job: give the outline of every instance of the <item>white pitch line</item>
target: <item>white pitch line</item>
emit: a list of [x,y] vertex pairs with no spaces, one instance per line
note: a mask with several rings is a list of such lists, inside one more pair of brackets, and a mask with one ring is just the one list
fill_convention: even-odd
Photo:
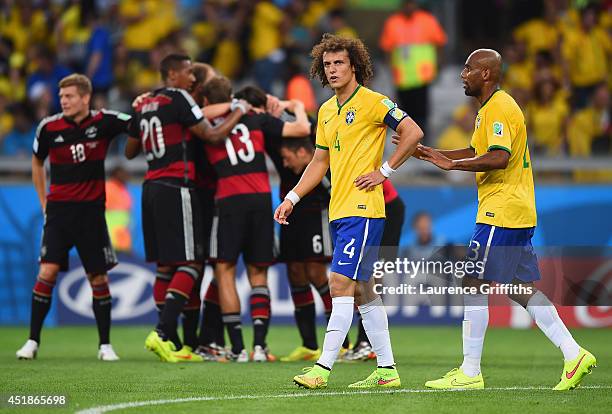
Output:
[[[374,391],[351,391],[329,392],[312,392],[266,395],[251,395],[208,397],[191,397],[172,399],[142,401],[130,402],[101,406],[78,411],[74,414],[101,414],[122,409],[134,408],[148,406],[172,404],[188,402],[223,401],[261,399],[278,399],[285,398],[324,397],[354,395],[381,394],[410,393],[428,393],[451,392],[464,392],[473,391],[478,392],[495,391],[536,390],[553,390],[549,387],[499,387],[497,388],[486,388],[483,390],[445,390],[423,389],[405,389]],[[591,386],[582,386],[581,389],[612,389],[612,385],[593,385]]]

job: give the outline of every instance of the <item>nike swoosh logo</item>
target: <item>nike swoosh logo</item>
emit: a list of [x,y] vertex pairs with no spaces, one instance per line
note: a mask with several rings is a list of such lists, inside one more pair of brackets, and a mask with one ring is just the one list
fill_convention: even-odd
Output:
[[385,385],[392,382],[397,380],[398,379],[397,377],[389,380],[386,380],[382,379],[382,378],[378,380],[378,385]]
[[352,263],[350,262],[346,262],[338,261],[337,264],[340,265],[349,265]]
[[568,380],[572,378],[576,372],[579,366],[586,355],[587,354],[583,354],[583,355],[578,362],[572,371],[568,372],[566,370],[566,377]]
[[175,355],[176,358],[187,360],[191,360],[192,358],[192,356],[190,355]]
[[457,382],[456,378],[451,381],[451,385],[456,386],[465,386],[475,384],[481,382],[478,380],[470,382],[462,383]]

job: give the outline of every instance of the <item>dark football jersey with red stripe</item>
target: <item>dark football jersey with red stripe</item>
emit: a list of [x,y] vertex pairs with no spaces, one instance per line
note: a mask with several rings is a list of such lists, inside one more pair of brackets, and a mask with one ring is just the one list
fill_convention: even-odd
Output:
[[[299,203],[295,208],[311,211],[319,210],[328,208],[329,206],[331,190],[331,176],[329,170],[319,185],[301,199]],[[302,174],[296,174],[292,171],[283,167],[283,170],[279,170],[279,167],[275,161],[275,166],[279,172],[280,180],[279,196],[280,200],[284,200],[288,192],[292,190],[296,186],[300,179]]]
[[195,140],[194,144],[195,150],[195,159],[196,173],[195,184],[197,188],[211,192],[214,194],[217,186],[217,176],[213,166],[211,164],[206,156],[205,143],[200,140]]
[[46,198],[50,202],[96,202],[105,203],[105,176],[104,163],[109,145],[113,138],[123,133],[127,133],[130,122],[132,116],[119,112],[103,109],[99,111],[90,111],[90,115],[78,124],[60,113],[43,119],[37,129],[32,151],[36,157],[43,160],[49,157],[50,163],[50,187]]
[[[217,173],[217,187],[215,198],[218,206],[228,206],[242,208],[245,202],[256,202],[260,199],[269,200],[271,192],[265,158],[265,141],[282,136],[284,122],[265,113],[261,114],[250,112],[242,117],[224,143],[213,145],[209,144],[205,145],[207,157]],[[213,119],[213,125],[222,122],[224,117]]]
[[[284,200],[288,192],[292,190],[297,184],[301,178],[301,174],[296,174],[288,168],[284,167],[281,155],[282,139],[294,139],[281,137],[277,139],[271,139],[266,141],[266,151],[274,164],[280,179],[280,188],[279,195],[281,200]],[[301,199],[299,203],[296,207],[303,210],[319,210],[328,208],[330,199],[331,187],[331,181],[330,170],[319,185],[309,193]],[[314,146],[316,134],[316,123],[311,118],[311,133],[309,137]],[[281,118],[287,121],[293,121],[295,117],[285,112]]]
[[399,196],[397,191],[390,180],[386,179],[388,180],[383,181],[383,193],[385,201],[385,204],[387,204],[394,200]]
[[193,186],[196,178],[195,159],[195,148],[194,143],[197,138],[192,135],[189,128],[199,123],[203,118],[201,110],[190,95],[185,90],[176,88],[163,88],[153,92],[150,96],[143,99],[136,108],[134,118],[130,128],[130,136],[139,138],[148,164],[148,170],[145,176],[145,181],[152,180],[158,180],[169,181],[181,186]]

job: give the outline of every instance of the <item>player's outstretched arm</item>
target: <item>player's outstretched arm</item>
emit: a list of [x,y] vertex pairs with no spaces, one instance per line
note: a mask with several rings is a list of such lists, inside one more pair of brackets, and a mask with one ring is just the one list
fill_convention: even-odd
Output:
[[[436,150],[445,156],[450,159],[455,159],[455,160],[474,157],[476,155],[474,149],[470,147],[466,148],[453,150]],[[419,143],[412,156],[419,159],[422,159],[421,155],[421,148],[429,148]],[[394,133],[391,140],[394,145],[398,145],[400,137]]]
[[137,108],[143,103],[144,99],[149,97],[153,94],[150,92],[145,92],[139,95],[133,100],[131,105],[133,109],[136,109]]
[[300,100],[290,100],[285,108],[293,112],[296,118],[295,121],[289,122],[285,122],[283,127],[282,134],[283,137],[304,137],[309,135],[311,127],[304,105]]
[[421,159],[428,161],[442,169],[447,170],[458,170],[476,172],[482,172],[499,169],[505,169],[509,163],[510,153],[505,150],[498,149],[492,150],[481,156],[467,158],[455,160],[449,158],[439,151],[428,147],[421,148]]
[[473,148],[470,147],[468,148],[452,150],[438,150],[441,154],[448,158],[452,160],[457,160],[475,157],[475,152]]
[[329,167],[329,151],[318,148],[315,151],[313,158],[304,171],[297,185],[290,191],[285,199],[277,208],[274,214],[274,219],[280,224],[289,224],[286,219],[291,213],[295,204],[303,197],[319,185],[325,176]]
[[204,106],[206,107],[201,108],[204,115],[207,119],[211,119],[219,117],[224,115],[231,110],[231,102],[225,103],[211,104]]
[[135,137],[129,136],[126,142],[126,144],[124,150],[124,154],[127,159],[130,160],[134,158],[140,153],[141,149],[141,143],[140,139]]
[[189,128],[191,132],[195,134],[199,138],[210,143],[215,144],[223,142],[243,115],[247,113],[251,109],[251,105],[243,100],[236,100],[232,102],[231,107],[232,112],[224,121],[224,122],[214,127],[204,118],[197,124]]
[[46,176],[44,168],[44,160],[39,159],[36,155],[32,155],[32,180],[37,194],[44,214],[46,207]]
[[355,181],[355,186],[362,190],[369,190],[383,182],[387,178],[409,158],[415,151],[420,140],[423,138],[424,134],[420,127],[410,118],[406,116],[399,124],[396,129],[397,137],[397,145],[393,153],[387,162],[378,170],[359,176]]

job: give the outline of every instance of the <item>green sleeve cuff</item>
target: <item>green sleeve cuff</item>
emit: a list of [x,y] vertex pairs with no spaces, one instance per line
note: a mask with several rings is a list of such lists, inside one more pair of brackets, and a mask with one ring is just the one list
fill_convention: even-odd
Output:
[[327,147],[317,144],[315,144],[315,147],[323,150],[329,150],[329,147]]
[[497,145],[493,145],[488,148],[488,151],[495,150],[503,150],[511,154],[511,150],[503,146]]

